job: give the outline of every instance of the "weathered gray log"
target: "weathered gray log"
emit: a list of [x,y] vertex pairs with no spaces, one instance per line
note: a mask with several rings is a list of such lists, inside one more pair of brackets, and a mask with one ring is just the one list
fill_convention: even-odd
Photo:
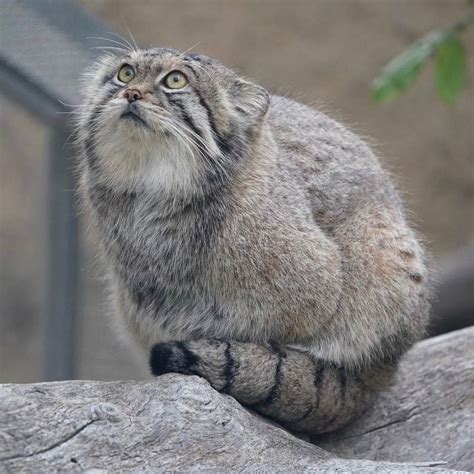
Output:
[[[99,469],[112,472],[133,470],[186,472],[200,470],[219,472],[372,471],[436,471],[437,461],[448,461],[440,470],[471,466],[467,444],[469,435],[467,406],[469,389],[466,371],[469,358],[467,346],[474,330],[464,330],[421,343],[411,351],[403,363],[396,387],[383,396],[359,423],[339,437],[339,441],[324,440],[324,446],[345,456],[380,460],[375,462],[366,460],[343,459],[320,448],[297,438],[244,409],[232,398],[218,393],[200,378],[170,374],[151,381],[106,383],[79,381],[18,385],[0,385],[0,472],[45,472]],[[407,463],[391,463],[381,459],[413,462]]]
[[472,435],[474,427],[474,327],[422,341],[406,355],[399,369],[396,382],[389,391],[381,394],[373,405],[360,419],[344,430],[317,440],[318,445],[342,457],[390,461],[409,461],[427,459],[446,460],[447,467],[474,472],[474,439]]

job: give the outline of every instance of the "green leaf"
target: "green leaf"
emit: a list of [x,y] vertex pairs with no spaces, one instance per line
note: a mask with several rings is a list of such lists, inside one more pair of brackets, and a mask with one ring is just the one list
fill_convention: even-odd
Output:
[[391,100],[397,96],[411,85],[420,71],[423,64],[436,50],[438,44],[445,39],[446,33],[442,31],[433,31],[416,42],[401,54],[388,63],[374,80],[372,84],[372,95],[374,100],[378,102]]
[[454,35],[450,35],[444,41],[439,44],[435,58],[435,81],[439,94],[446,103],[453,104],[460,92],[465,82],[466,76],[466,55],[464,46],[458,37]]

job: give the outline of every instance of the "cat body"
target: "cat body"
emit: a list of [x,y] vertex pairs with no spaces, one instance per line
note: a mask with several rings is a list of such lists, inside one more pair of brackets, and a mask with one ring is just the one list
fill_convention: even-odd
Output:
[[[427,323],[429,288],[422,249],[407,224],[401,200],[370,149],[352,133],[323,114],[285,98],[273,96],[206,56],[182,55],[173,50],[151,49],[103,59],[86,78],[87,101],[79,117],[78,137],[81,148],[82,191],[99,232],[109,270],[118,321],[130,337],[146,354],[151,352],[151,367],[156,375],[168,372],[194,373],[205,377],[217,389],[232,395],[242,403],[298,432],[321,433],[339,428],[358,415],[393,372],[397,360],[422,334]],[[125,68],[134,77],[125,83],[119,80]],[[185,80],[185,85],[174,90],[174,82]]]

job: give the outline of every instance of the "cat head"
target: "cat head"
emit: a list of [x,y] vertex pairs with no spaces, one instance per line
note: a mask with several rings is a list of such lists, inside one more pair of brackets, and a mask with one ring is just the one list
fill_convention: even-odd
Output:
[[168,190],[189,189],[204,179],[215,178],[223,179],[238,163],[240,157],[258,135],[269,106],[269,96],[265,89],[244,79],[215,60],[202,55],[184,54],[168,49],[130,50],[124,54],[104,56],[83,76],[82,87],[84,102],[78,119],[78,140],[83,150],[90,173],[96,173],[96,178],[111,182],[112,186],[128,188],[144,185]]

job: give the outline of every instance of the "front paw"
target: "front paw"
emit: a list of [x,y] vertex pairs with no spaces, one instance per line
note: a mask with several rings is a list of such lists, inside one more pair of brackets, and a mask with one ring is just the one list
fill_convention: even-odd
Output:
[[179,341],[174,342],[164,342],[156,344],[152,347],[150,355],[150,366],[152,374],[156,376],[168,373],[179,373],[189,375],[194,374],[199,362],[199,357],[189,350],[185,342]]

